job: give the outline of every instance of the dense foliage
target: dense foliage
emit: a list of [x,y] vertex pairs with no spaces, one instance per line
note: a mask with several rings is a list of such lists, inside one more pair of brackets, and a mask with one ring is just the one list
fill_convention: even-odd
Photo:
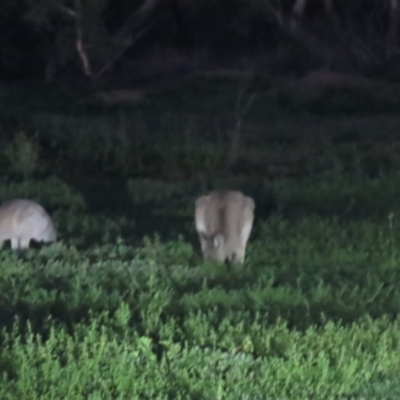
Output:
[[[13,185],[16,194],[31,193],[31,198],[39,198],[47,184],[46,203],[56,209],[66,206],[66,212],[54,212],[54,220],[62,239],[59,243],[18,254],[2,250],[0,272],[2,329],[1,338],[1,398],[81,399],[130,398],[229,398],[252,399],[335,398],[374,399],[377,395],[395,399],[399,390],[397,380],[400,345],[399,323],[397,317],[400,299],[397,289],[400,278],[399,226],[393,207],[388,206],[385,213],[363,202],[353,205],[368,214],[354,220],[346,220],[310,213],[307,208],[318,212],[324,202],[314,181],[299,183],[293,188],[291,181],[275,186],[282,212],[259,224],[251,241],[245,265],[228,269],[223,265],[201,262],[197,244],[193,245],[181,238],[164,242],[154,237],[134,246],[120,237],[109,240],[106,234],[113,232],[101,216],[89,216],[77,205],[82,202],[75,194],[59,197],[63,184],[50,180],[25,184],[25,190]],[[340,210],[343,202],[349,207],[353,199],[367,194],[380,200],[373,187],[385,188],[386,181],[365,180],[348,192],[346,180],[340,180],[340,187],[331,186],[331,200]],[[78,249],[71,242],[95,230],[92,242]],[[0,192],[10,195],[11,187],[3,185]],[[399,176],[394,175],[389,181],[394,188]],[[116,235],[124,228],[115,220]],[[296,210],[297,218],[290,218],[290,210]],[[400,194],[394,190],[391,205]],[[67,227],[72,227],[69,240]]]
[[[374,101],[375,97],[350,91],[323,92],[320,98],[299,99],[285,91],[277,92],[271,82],[258,81],[246,87],[257,94],[247,113],[241,112],[238,90],[237,81],[199,79],[161,89],[138,106],[83,103],[81,90],[7,86],[0,96],[2,119],[0,202],[17,196],[41,201],[53,219],[60,240],[54,245],[36,245],[24,252],[12,252],[7,244],[0,252],[0,399],[355,399],[399,399],[400,392],[398,381],[400,346],[399,311],[400,256],[398,123],[396,103]],[[194,229],[193,212],[195,197],[214,187],[239,188],[256,199],[256,220],[243,267],[203,262]],[[238,160],[227,167],[231,139],[239,140]]]

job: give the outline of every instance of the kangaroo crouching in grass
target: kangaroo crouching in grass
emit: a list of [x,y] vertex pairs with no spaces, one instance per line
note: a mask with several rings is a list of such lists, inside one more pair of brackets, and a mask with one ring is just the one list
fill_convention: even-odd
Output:
[[195,204],[195,219],[196,229],[199,236],[203,256],[205,260],[225,261],[243,263],[245,256],[246,247],[253,225],[255,204],[252,198],[244,195],[238,191],[214,191],[209,194],[198,198]]
[[42,206],[35,202],[29,200],[17,199],[3,203],[0,207],[0,249],[5,241],[10,240],[12,249],[25,249],[29,247],[31,239],[40,242],[55,242],[57,237],[56,232],[51,219]]

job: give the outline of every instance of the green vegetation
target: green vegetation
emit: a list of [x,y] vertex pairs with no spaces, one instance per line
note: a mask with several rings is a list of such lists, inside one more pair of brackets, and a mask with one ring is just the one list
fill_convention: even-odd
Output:
[[[343,92],[342,106],[335,91],[333,111],[276,91],[273,82],[258,80],[246,82],[245,98],[256,98],[245,114],[237,108],[239,83],[229,80],[192,80],[151,92],[145,101],[137,105],[107,106],[100,103],[83,106],[78,92],[63,96],[59,89],[9,88],[15,99],[0,106],[2,132],[0,201],[15,197],[27,197],[42,203],[54,220],[60,241],[50,246],[37,245],[19,254],[6,247],[0,252],[0,399],[277,399],[316,399],[367,400],[399,398],[400,310],[400,164],[397,116],[380,104],[363,112],[368,98],[359,95],[359,109],[354,109],[357,93]],[[193,221],[194,198],[212,187],[233,187],[255,197],[257,218],[243,266],[227,266],[202,261]],[[227,167],[232,132],[240,132],[237,162]]]

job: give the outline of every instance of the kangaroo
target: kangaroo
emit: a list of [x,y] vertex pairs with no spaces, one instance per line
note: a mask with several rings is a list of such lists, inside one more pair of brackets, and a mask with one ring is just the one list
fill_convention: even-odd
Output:
[[198,198],[195,204],[195,220],[196,228],[199,238],[204,259],[225,262],[225,261],[242,263],[244,262],[246,246],[253,226],[255,204],[253,199],[244,195],[238,191],[214,191],[209,194]]
[[42,206],[35,202],[28,200],[20,199],[16,199],[3,203],[0,207],[0,249],[5,241],[11,240],[11,249],[24,249],[28,248],[31,240],[46,242],[55,242],[57,235],[51,219]]

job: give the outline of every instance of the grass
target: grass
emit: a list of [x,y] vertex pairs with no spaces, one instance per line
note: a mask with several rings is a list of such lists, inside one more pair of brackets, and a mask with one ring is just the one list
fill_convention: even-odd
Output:
[[[334,93],[332,114],[282,94],[278,97],[271,81],[248,86],[257,96],[242,125],[239,162],[227,169],[230,130],[235,128],[235,95],[245,84],[229,80],[216,82],[198,79],[153,90],[144,104],[124,107],[97,105],[79,109],[80,92],[68,90],[68,103],[59,88],[40,90],[33,86],[17,87],[6,112],[12,111],[1,127],[12,142],[15,133],[26,132],[23,141],[34,140],[39,150],[32,163],[23,164],[27,178],[18,175],[11,159],[0,154],[0,163],[5,173],[0,180],[0,202],[13,197],[27,197],[41,202],[52,216],[60,241],[52,246],[37,246],[18,254],[7,247],[0,252],[0,398],[5,399],[349,399],[398,399],[399,345],[400,222],[397,116],[382,112],[383,105],[363,109],[365,98],[356,103],[356,93]],[[213,187],[236,187],[255,197],[256,219],[244,265],[231,267],[202,261],[193,222],[194,198]],[[286,167],[284,176],[271,176],[266,170],[275,165]]]

